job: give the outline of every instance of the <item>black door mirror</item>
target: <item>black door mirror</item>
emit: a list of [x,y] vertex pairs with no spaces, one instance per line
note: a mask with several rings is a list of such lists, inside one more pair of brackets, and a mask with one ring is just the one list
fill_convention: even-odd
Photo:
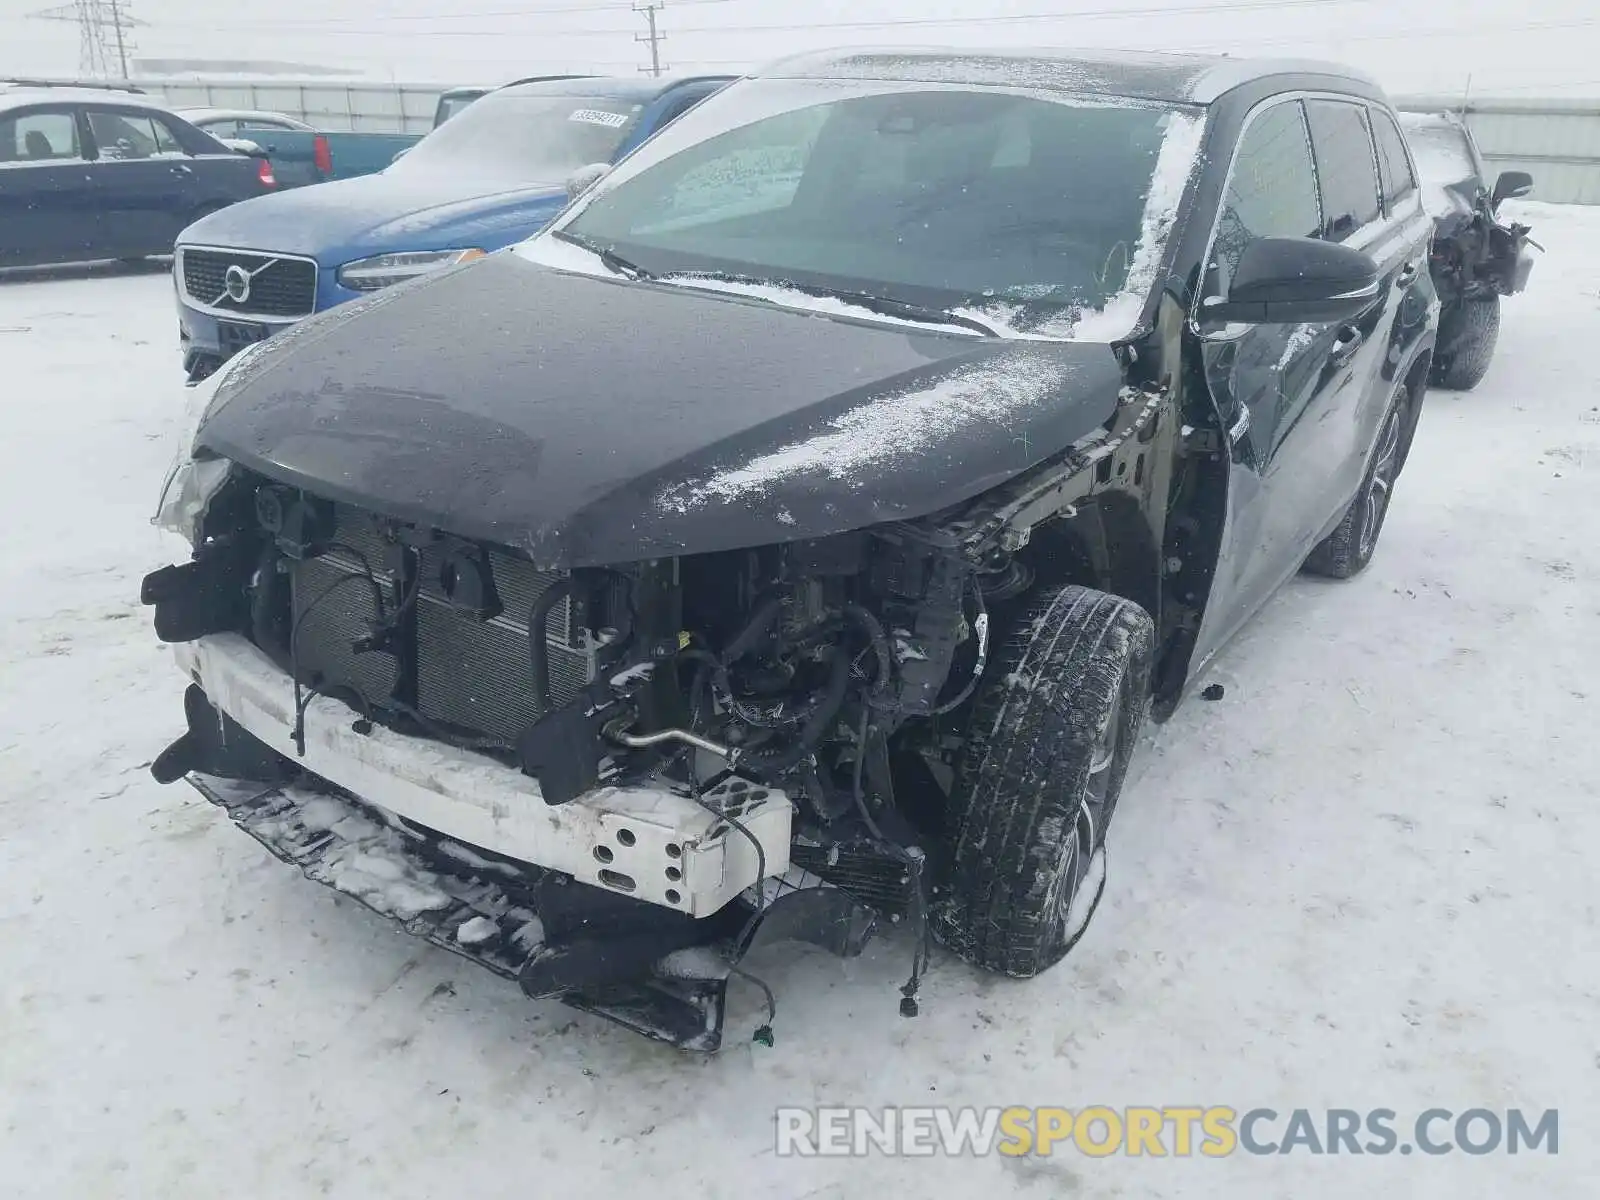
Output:
[[1523,197],[1531,193],[1534,182],[1532,176],[1528,172],[1512,170],[1502,172],[1498,177],[1493,190],[1491,204],[1496,207],[1504,200]]
[[1338,321],[1350,318],[1369,309],[1380,293],[1378,265],[1367,255],[1347,247],[1310,238],[1265,238],[1252,241],[1244,250],[1225,297],[1211,297],[1202,302],[1201,315],[1206,322],[1264,324]]

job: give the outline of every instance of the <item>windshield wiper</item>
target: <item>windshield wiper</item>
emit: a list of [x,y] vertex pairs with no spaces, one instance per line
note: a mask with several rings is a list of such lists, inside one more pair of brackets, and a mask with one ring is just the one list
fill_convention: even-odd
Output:
[[892,316],[919,323],[945,325],[968,329],[990,337],[999,337],[999,331],[991,325],[977,319],[930,306],[921,305],[908,301],[861,292],[824,288],[808,288],[799,289],[842,300],[883,315]]
[[921,324],[942,325],[967,329],[991,337],[1001,336],[998,329],[982,321],[934,307],[872,293],[781,280],[765,279],[739,274],[699,271],[678,273],[661,277],[666,282],[678,277],[690,282],[696,279],[761,286],[781,286],[813,296],[837,299],[878,314]]
[[551,236],[563,241],[576,245],[593,253],[600,259],[601,263],[614,273],[636,281],[652,280],[656,277],[647,270],[616,252],[613,248],[602,245],[590,239],[562,230],[554,230]]

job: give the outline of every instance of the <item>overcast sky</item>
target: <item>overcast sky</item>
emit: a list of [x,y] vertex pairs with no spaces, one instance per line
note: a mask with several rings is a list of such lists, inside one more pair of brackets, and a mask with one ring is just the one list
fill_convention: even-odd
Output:
[[[1225,51],[1239,54],[1332,57],[1373,71],[1393,91],[1440,91],[1483,95],[1600,95],[1600,0],[1153,0],[667,0],[658,15],[664,63],[673,69],[733,69],[796,50],[827,46],[903,44],[978,46],[1072,45]],[[362,0],[275,0],[259,6],[203,0],[119,0],[141,24],[132,32],[133,58],[243,58],[288,60],[331,67],[353,74],[420,82],[489,82],[556,69],[630,73],[649,61],[647,47],[633,41],[647,26],[628,0]],[[0,0],[0,74],[71,74],[79,67],[76,24],[30,18],[52,0]]]

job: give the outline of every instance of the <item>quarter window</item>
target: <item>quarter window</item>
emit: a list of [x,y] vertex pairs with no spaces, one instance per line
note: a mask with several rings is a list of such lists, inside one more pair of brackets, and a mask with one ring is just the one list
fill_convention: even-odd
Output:
[[1379,155],[1380,175],[1385,198],[1390,207],[1414,193],[1418,185],[1411,166],[1403,136],[1393,117],[1382,110],[1372,110],[1371,114]]
[[1363,106],[1353,103],[1310,99],[1306,105],[1321,192],[1324,217],[1323,237],[1340,242],[1358,229],[1377,219],[1381,211],[1374,149]]
[[1253,240],[1271,237],[1315,237],[1322,227],[1315,173],[1301,104],[1286,101],[1259,113],[1246,128],[1232,167],[1219,222],[1213,257],[1218,273],[1214,294],[1224,294],[1246,246]]

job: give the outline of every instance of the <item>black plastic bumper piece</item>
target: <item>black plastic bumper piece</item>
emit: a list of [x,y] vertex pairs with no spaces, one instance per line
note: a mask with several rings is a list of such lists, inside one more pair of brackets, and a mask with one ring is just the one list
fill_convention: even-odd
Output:
[[150,769],[157,782],[168,785],[196,772],[220,778],[258,781],[263,787],[290,782],[300,774],[299,767],[255,737],[227,715],[214,707],[199,686],[191,684],[183,694],[187,731],[157,757]]
[[154,606],[154,625],[158,638],[167,643],[189,642],[210,634],[242,628],[250,615],[246,587],[248,571],[244,558],[236,551],[215,549],[190,563],[165,566],[144,577],[141,587],[141,603]]
[[[754,945],[783,940],[806,940],[844,956],[858,955],[874,929],[875,916],[837,888],[799,888],[772,901],[751,928],[750,909],[738,901],[711,917],[697,920],[574,881],[567,877],[460,846],[339,794],[193,774],[188,781],[278,859],[298,867],[308,878],[348,895],[432,944],[515,981],[531,996],[555,999],[681,1049],[714,1053],[722,1043],[729,964]],[[360,856],[378,854],[399,870],[405,888],[371,891],[369,873],[349,868]],[[674,968],[673,951],[702,946],[709,952]]]

